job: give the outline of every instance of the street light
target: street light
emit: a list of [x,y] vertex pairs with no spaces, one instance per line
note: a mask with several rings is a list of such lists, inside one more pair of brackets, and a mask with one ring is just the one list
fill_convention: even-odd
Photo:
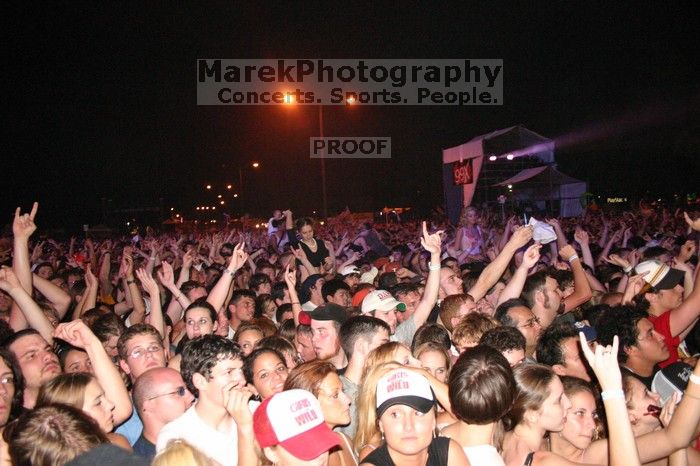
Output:
[[[239,166],[239,189],[242,194],[243,192],[243,170],[244,166]],[[252,162],[251,164],[252,168],[256,168],[256,169],[260,167],[260,163],[258,162]]]
[[[320,156],[322,193],[322,214],[325,219],[328,215],[327,206],[327,193],[326,182],[325,153]],[[323,105],[318,105],[319,133],[320,138],[324,138],[323,108]],[[296,103],[292,97],[292,95],[287,93],[284,100],[284,105],[292,105]],[[351,95],[346,100],[346,104],[350,106],[356,103],[356,98]]]

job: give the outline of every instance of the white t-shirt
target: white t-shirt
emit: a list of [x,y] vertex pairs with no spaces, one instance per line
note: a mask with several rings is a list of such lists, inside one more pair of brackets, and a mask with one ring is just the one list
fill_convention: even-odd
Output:
[[494,446],[487,444],[481,445],[463,447],[463,450],[471,465],[505,466],[503,459]]
[[237,434],[236,424],[232,420],[231,431],[227,433],[221,432],[211,427],[200,418],[196,411],[196,405],[193,405],[179,417],[163,427],[158,436],[155,451],[160,452],[165,449],[169,441],[173,439],[184,439],[207,456],[224,466],[236,466],[238,461]]
[[307,312],[311,312],[312,311],[318,307],[317,305],[310,301],[308,301],[302,304],[302,310]]

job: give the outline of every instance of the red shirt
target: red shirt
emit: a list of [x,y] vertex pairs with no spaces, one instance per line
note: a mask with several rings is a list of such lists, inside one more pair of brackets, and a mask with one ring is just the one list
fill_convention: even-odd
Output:
[[678,336],[673,337],[670,327],[670,321],[671,311],[669,310],[659,316],[655,316],[649,313],[649,319],[653,325],[655,330],[663,336],[670,353],[669,358],[658,365],[663,368],[679,360],[678,355],[678,347],[680,344],[680,340]]

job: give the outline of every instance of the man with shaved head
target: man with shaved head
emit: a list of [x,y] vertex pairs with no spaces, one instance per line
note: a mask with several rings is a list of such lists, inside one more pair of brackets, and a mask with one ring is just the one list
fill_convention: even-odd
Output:
[[135,407],[143,423],[143,430],[141,435],[133,446],[134,452],[150,460],[155,456],[155,442],[162,427],[184,413],[194,403],[194,398],[187,388],[179,372],[170,368],[151,368],[138,377],[133,388],[133,398]]

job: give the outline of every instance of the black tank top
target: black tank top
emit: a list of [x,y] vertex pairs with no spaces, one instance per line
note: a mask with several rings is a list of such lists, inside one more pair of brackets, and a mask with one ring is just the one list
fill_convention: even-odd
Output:
[[[446,437],[435,437],[432,441],[428,448],[428,456],[425,466],[446,466],[448,463],[448,456],[450,439]],[[362,462],[372,464],[376,466],[396,466],[390,456],[386,443],[369,454]]]

